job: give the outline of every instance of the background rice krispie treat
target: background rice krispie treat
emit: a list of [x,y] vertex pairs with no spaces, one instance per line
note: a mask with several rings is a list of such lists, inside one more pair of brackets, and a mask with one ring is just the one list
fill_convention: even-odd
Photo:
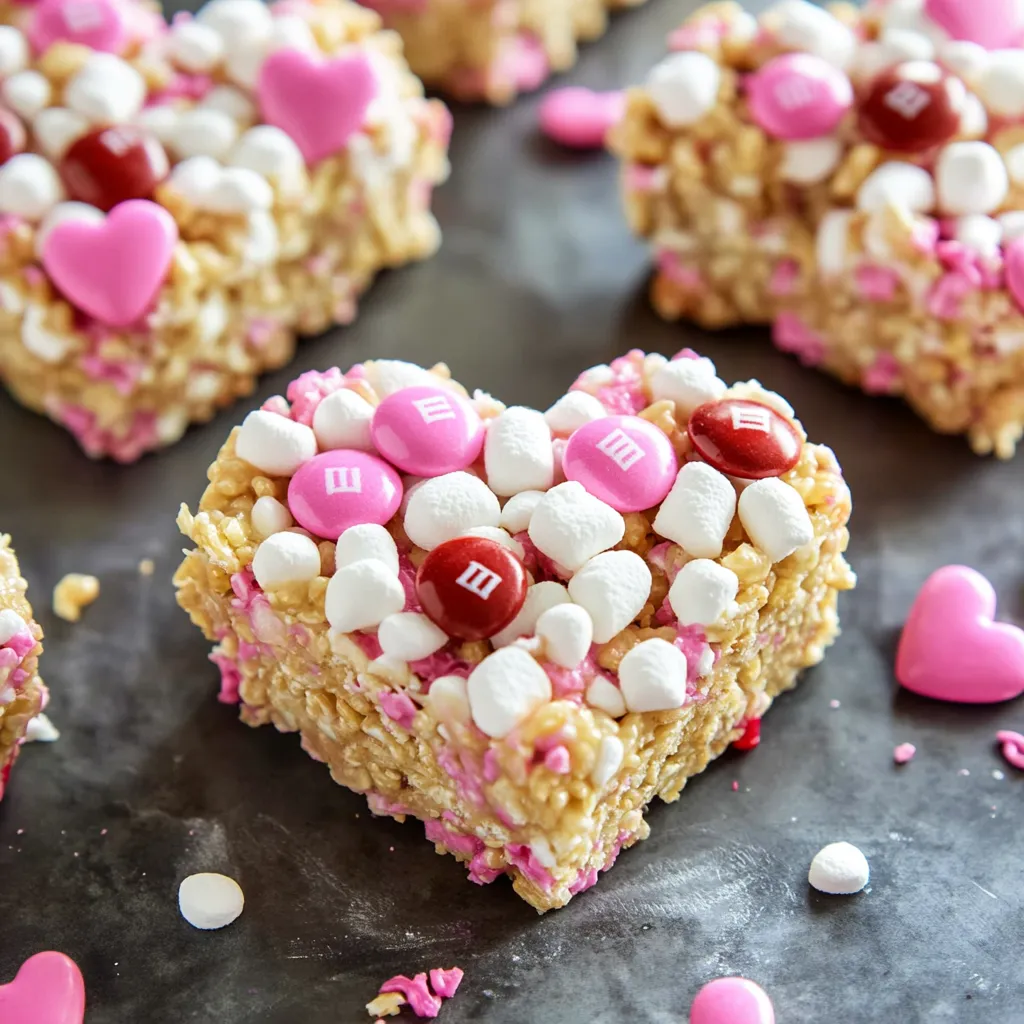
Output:
[[554,72],[563,71],[575,64],[578,42],[593,40],[605,32],[609,11],[639,5],[645,0],[359,0],[380,12],[386,23],[402,35],[410,65],[429,87],[437,88],[460,100],[483,100],[500,105],[512,101],[518,93],[534,90]]
[[8,535],[0,534],[0,799],[2,799],[9,777],[30,723],[45,707],[48,697],[46,688],[37,672],[38,658],[42,651],[42,630],[33,619],[31,607],[26,597],[27,584],[23,578]]
[[686,350],[672,360],[636,351],[585,373],[546,413],[503,405],[481,391],[469,396],[446,372],[388,360],[304,375],[233,431],[214,463],[197,514],[182,508],[178,524],[195,545],[175,575],[179,602],[216,646],[210,658],[221,668],[221,701],[240,704],[244,722],[300,732],[303,746],[338,782],[366,795],[373,813],[420,818],[436,847],[468,864],[470,879],[482,884],[508,873],[520,895],[540,911],[563,905],[612,864],[620,850],[649,835],[643,812],[656,795],[669,801],[734,740],[753,737],[774,696],[794,685],[801,670],[820,661],[837,632],[836,595],[855,583],[844,557],[851,497],[831,449],[809,442],[787,402],[752,381],[727,388],[710,361]]
[[297,338],[355,318],[357,299],[379,270],[428,256],[440,241],[429,207],[433,186],[445,178],[450,117],[441,103],[427,100],[402,58],[398,36],[381,31],[377,14],[344,0],[263,5],[259,0],[212,0],[194,17],[179,14],[168,27],[145,7],[108,0],[46,0],[19,13],[19,26],[0,29],[0,375],[17,398],[72,430],[87,453],[127,461],[178,438],[188,426],[253,388],[256,375],[289,361]]
[[966,433],[975,451],[1009,457],[1024,428],[1024,52],[1018,48],[1024,27],[1014,5],[899,2],[819,8],[801,0],[782,0],[756,19],[731,2],[703,7],[670,38],[671,55],[653,69],[644,86],[629,93],[627,117],[614,132],[612,146],[624,161],[623,187],[631,226],[653,243],[657,265],[652,298],[662,316],[691,318],[711,328],[742,322],[772,322],[776,346],[873,394],[902,395],[937,431]]

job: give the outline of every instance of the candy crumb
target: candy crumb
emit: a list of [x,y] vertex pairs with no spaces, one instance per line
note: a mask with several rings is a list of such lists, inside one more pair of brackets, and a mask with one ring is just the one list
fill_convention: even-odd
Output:
[[1021,733],[1007,730],[997,732],[996,739],[1000,746],[1003,757],[1013,767],[1024,770],[1024,737]]
[[739,790],[739,784],[737,780],[734,780],[731,784],[731,789],[735,792]]
[[916,753],[916,748],[913,744],[907,743],[902,743],[894,748],[893,756],[895,763],[900,765],[905,764],[912,760]]
[[825,846],[815,856],[810,867],[808,879],[811,886],[821,892],[834,895],[850,895],[860,892],[869,882],[869,865],[865,856],[858,848],[847,842],[839,842]]
[[395,1016],[399,1014],[402,1006],[405,1005],[405,1000],[401,993],[395,992],[381,993],[365,1007],[370,1015],[379,1018],[387,1016]]
[[408,1005],[415,1015],[422,1018],[433,1018],[437,1016],[443,1000],[454,996],[464,976],[462,968],[454,967],[449,969],[437,968],[429,970],[429,987],[427,972],[420,973],[411,978],[399,974],[384,982],[377,997],[366,1005],[367,1012],[375,1017],[393,1016],[399,1014],[401,1006]]
[[149,577],[153,575],[155,567],[153,559],[145,558],[138,563],[138,571],[141,576]]
[[76,622],[80,620],[83,608],[95,601],[100,591],[99,581],[95,576],[76,573],[65,574],[54,588],[52,605],[54,613],[60,618],[70,622]]
[[837,709],[841,707],[841,702],[837,699],[832,699],[829,704],[830,708]]

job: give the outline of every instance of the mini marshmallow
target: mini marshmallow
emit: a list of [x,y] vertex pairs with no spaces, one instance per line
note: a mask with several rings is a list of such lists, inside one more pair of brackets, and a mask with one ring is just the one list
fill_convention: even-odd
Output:
[[484,449],[484,462],[489,486],[498,496],[510,496],[525,490],[546,490],[551,487],[554,479],[554,460],[551,442],[551,432],[542,414],[535,410],[512,406],[487,423],[487,432]]
[[255,41],[268,39],[273,29],[273,19],[270,9],[258,0],[211,0],[197,12],[196,19],[199,23],[212,29],[220,35],[226,47],[236,47],[250,44]]
[[230,47],[227,52],[224,63],[224,68],[231,80],[242,88],[253,90],[257,89],[261,69],[269,52],[269,42],[264,40]]
[[704,558],[716,558],[721,555],[724,539],[731,525],[736,507],[736,492],[727,477],[704,463],[695,462],[687,464],[681,469],[669,494],[664,501],[655,518],[653,528],[657,534],[680,545],[692,556]]
[[172,25],[169,34],[169,52],[172,60],[180,67],[192,73],[203,73],[212,70],[222,59],[224,52],[224,44],[221,35],[208,25],[195,20],[177,22]]
[[525,558],[525,551],[521,543],[510,535],[508,531],[499,527],[474,527],[466,531],[465,536],[475,536],[491,540],[509,549],[521,560]]
[[146,82],[134,67],[112,54],[94,53],[65,86],[64,97],[66,106],[95,123],[110,124],[130,122],[140,111],[146,96]]
[[963,40],[952,40],[939,45],[937,52],[937,59],[942,65],[968,83],[973,84],[980,80],[990,62],[990,55],[988,50],[976,43]]
[[943,213],[955,215],[986,214],[993,212],[1004,202],[1009,188],[1009,176],[1001,155],[994,147],[987,143],[978,141],[956,142],[944,148],[938,158],[935,170],[939,206]]
[[399,573],[399,556],[397,546],[393,538],[384,526],[371,523],[353,525],[345,530],[338,539],[335,551],[335,562],[336,570],[366,558],[376,559],[387,565],[391,572],[397,577]]
[[236,881],[224,875],[216,873],[200,873],[188,876],[180,883],[178,897],[179,910],[183,918],[193,927],[203,930],[216,930],[227,926],[239,917],[244,908],[244,893]]
[[415,364],[406,361],[382,359],[367,363],[364,367],[367,381],[379,397],[383,399],[396,391],[415,386],[444,386],[444,380]]
[[956,219],[954,236],[957,241],[986,257],[996,257],[1000,252],[1003,236],[1003,226],[999,221],[985,215],[971,215],[962,217]]
[[784,0],[770,10],[776,18],[775,40],[785,49],[810,53],[844,70],[849,67],[857,50],[858,40],[851,30],[831,13],[804,0]]
[[29,59],[28,45],[24,33],[18,29],[4,24],[0,29],[0,77],[9,77],[21,71],[27,66]]
[[28,628],[25,620],[19,615],[11,609],[2,609],[0,612],[0,646],[8,643],[12,638]]
[[1003,156],[1011,181],[1016,185],[1024,184],[1024,144],[1018,144],[1005,152]]
[[319,576],[321,564],[319,551],[315,542],[309,537],[299,533],[283,531],[273,534],[262,541],[256,550],[252,563],[252,572],[258,584],[266,591],[293,584],[307,582]]
[[839,165],[844,153],[844,144],[834,136],[826,136],[816,139],[791,141],[784,144],[780,172],[783,180],[802,185],[812,185],[826,180]]
[[987,135],[989,126],[988,114],[984,106],[978,97],[972,93],[968,93],[964,100],[960,122],[960,135],[972,139],[981,139]]
[[652,638],[637,644],[623,657],[619,667],[619,684],[626,707],[631,712],[663,711],[681,708],[687,700],[687,660],[683,652],[672,644],[660,638]]
[[[226,114],[236,122],[241,124],[253,122],[257,116],[257,111],[255,105],[246,93],[232,85],[217,85],[208,92],[198,104],[204,108],[217,110]],[[150,108],[154,109],[168,109],[166,108]]]
[[591,771],[591,779],[594,784],[602,788],[614,777],[621,767],[624,756],[624,746],[621,740],[616,736],[604,736],[601,741],[595,763]]
[[881,36],[881,45],[886,57],[885,67],[913,61],[931,62],[935,57],[936,49],[934,41],[921,33],[905,28],[891,28],[884,31]]
[[276,261],[280,250],[280,243],[275,221],[271,213],[265,210],[253,210],[246,216],[247,232],[243,252],[243,261],[251,267],[267,266]]
[[500,526],[512,534],[516,534],[528,530],[532,516],[537,506],[545,496],[545,492],[530,490],[520,492],[507,500],[501,511]]
[[624,536],[625,522],[621,514],[588,492],[579,482],[571,481],[552,487],[537,504],[529,523],[529,537],[540,552],[570,573],[579,569],[592,557],[615,546]]
[[180,114],[173,132],[170,143],[181,159],[199,156],[208,156],[220,160],[227,155],[235,144],[238,136],[238,126],[229,115],[214,109],[197,107]]
[[633,551],[608,551],[592,558],[568,583],[569,593],[575,603],[586,609],[593,621],[594,642],[607,643],[635,619],[649,599],[652,580],[651,572],[646,562]]
[[646,82],[646,89],[661,121],[669,128],[685,127],[698,122],[713,109],[717,101],[721,78],[719,65],[706,54],[696,51],[674,53],[660,62],[649,72]]
[[467,690],[473,722],[486,734],[493,738],[503,738],[535,710],[552,699],[552,691],[550,679],[539,664],[522,647],[510,646],[492,653],[476,666],[467,681]]
[[675,402],[680,419],[686,417],[701,404],[721,398],[726,390],[726,384],[717,377],[714,363],[705,357],[697,359],[680,358],[665,363],[655,371],[650,380],[651,394],[653,401],[669,400]]
[[1024,210],[1017,210],[1000,215],[997,219],[1003,233],[1003,238],[1004,244],[1008,244],[1019,238],[1024,237]]
[[429,551],[445,541],[462,536],[470,529],[477,526],[497,526],[500,518],[500,507],[496,496],[481,479],[468,473],[460,471],[425,480],[416,489],[407,506],[404,521],[406,533],[414,544]]
[[89,131],[89,123],[82,115],[63,107],[50,107],[38,112],[32,123],[32,132],[39,146],[51,160],[59,160],[71,143]]
[[736,572],[709,559],[696,559],[683,566],[673,582],[667,598],[681,626],[695,625],[708,626],[715,624],[725,615],[734,613],[739,581]]
[[236,437],[235,452],[237,456],[263,472],[273,476],[291,476],[305,463],[317,454],[316,437],[310,428],[278,414],[262,410],[254,410],[247,415]]
[[319,48],[309,22],[299,15],[279,14],[274,17],[269,44],[269,50],[285,48],[298,50],[308,53],[319,53]]
[[449,637],[426,616],[418,612],[399,612],[385,618],[380,624],[378,632],[378,639],[384,655],[408,662],[428,657],[444,647]]
[[619,688],[602,674],[595,677],[588,687],[585,694],[588,705],[605,712],[613,718],[621,718],[626,712],[626,705]]
[[46,714],[40,713],[28,722],[24,736],[24,742],[28,743],[35,742],[42,742],[46,743],[58,741],[61,734]]
[[728,395],[735,397],[746,398],[768,406],[778,412],[786,419],[795,420],[795,411],[788,401],[776,392],[766,389],[756,378],[745,382],[736,382],[729,390]]
[[315,411],[312,425],[322,451],[342,448],[373,451],[370,429],[375,409],[363,397],[353,390],[342,388],[328,395],[321,400]]
[[989,54],[988,64],[979,76],[976,88],[989,111],[998,116],[1014,119],[1024,116],[1024,51],[1018,49],[997,50]]
[[0,94],[8,107],[24,119],[30,120],[49,104],[52,92],[51,86],[47,78],[37,71],[28,70],[19,72],[4,80],[0,89]]
[[20,339],[25,349],[44,362],[52,364],[58,363],[65,357],[71,346],[71,338],[51,331],[47,326],[48,307],[30,301],[25,307],[21,323]]
[[816,261],[819,272],[825,276],[837,276],[845,271],[848,257],[850,229],[854,214],[848,210],[832,210],[825,214],[819,225],[816,240]]
[[328,584],[325,595],[325,612],[328,623],[335,632],[344,633],[376,627],[389,616],[402,611],[405,603],[405,592],[401,583],[388,565],[376,558],[365,558],[338,569]]
[[39,225],[34,238],[34,247],[37,257],[41,260],[47,239],[54,228],[60,223],[66,220],[84,220],[98,224],[105,220],[105,213],[90,204],[74,201],[59,203],[49,210]]
[[535,634],[544,641],[544,648],[548,659],[561,667],[571,670],[577,668],[587,655],[593,641],[593,624],[586,610],[575,604],[560,604],[543,612],[536,621]]
[[469,724],[471,717],[466,679],[460,676],[449,675],[437,678],[430,685],[427,701],[434,716],[444,722],[452,722],[462,724]]
[[896,161],[882,163],[862,183],[856,197],[857,209],[866,212],[880,212],[890,205],[913,212],[927,213],[935,208],[936,192],[932,177],[927,170],[912,164]]
[[848,895],[860,892],[869,883],[870,869],[867,859],[858,848],[847,842],[839,842],[825,846],[814,856],[809,870],[808,881],[812,887],[823,893],[841,895]]
[[233,166],[246,168],[274,181],[287,188],[292,188],[305,180],[305,163],[300,151],[292,139],[280,129],[271,125],[257,125],[243,133],[231,153],[228,162]]
[[800,493],[779,478],[773,477],[755,481],[744,489],[740,496],[738,506],[739,518],[753,544],[766,553],[774,563],[780,561],[814,538],[813,526]]
[[21,153],[13,156],[0,167],[0,212],[13,215],[29,221],[39,221],[55,206],[64,199],[64,188],[56,171],[50,162],[41,156],[31,153]]
[[520,637],[534,635],[539,618],[547,611],[561,605],[568,605],[571,601],[565,585],[552,581],[545,581],[528,586],[524,603],[518,614],[508,626],[489,639],[495,648],[505,647]]
[[545,420],[553,435],[566,437],[587,423],[608,416],[605,407],[597,398],[583,391],[577,390],[568,392],[555,402],[544,414]]
[[250,516],[253,527],[261,537],[266,538],[290,528],[295,523],[287,506],[277,499],[269,495],[265,495],[257,499],[252,508]]
[[[133,118],[132,123],[155,137],[165,146],[170,146],[178,123],[179,111],[170,105],[160,105],[141,109]],[[76,118],[82,116],[75,114]]]

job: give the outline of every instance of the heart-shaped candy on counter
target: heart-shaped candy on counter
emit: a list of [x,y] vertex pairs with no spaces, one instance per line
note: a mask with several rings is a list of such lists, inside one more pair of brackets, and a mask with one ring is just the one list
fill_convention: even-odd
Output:
[[718,978],[705,985],[697,994],[690,1011],[690,1024],[775,1024],[775,1015],[771,1000],[761,987],[749,980],[737,977]]
[[992,703],[1012,699],[1024,692],[1024,631],[1014,625],[992,621],[996,608],[996,594],[988,580],[978,572],[965,566],[951,565],[939,569],[926,580],[913,605],[903,630],[896,657],[896,676],[901,685],[915,693],[936,699],[960,703]]
[[1020,44],[1024,28],[1024,11],[1016,0],[925,0],[924,9],[926,16],[956,40],[970,41],[989,49],[1011,48]]
[[85,988],[81,972],[73,960],[58,952],[49,951],[36,954],[24,962],[13,981],[0,987],[0,1020],[5,1024],[82,1024],[85,1010]]

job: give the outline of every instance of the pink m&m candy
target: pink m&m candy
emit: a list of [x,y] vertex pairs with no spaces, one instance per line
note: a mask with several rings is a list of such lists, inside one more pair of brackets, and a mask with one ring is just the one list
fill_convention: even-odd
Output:
[[339,449],[319,454],[303,465],[291,479],[288,490],[288,503],[292,514],[301,527],[320,537],[334,539],[351,526],[369,523],[385,525],[399,509],[403,493],[401,478],[392,467],[379,458],[361,451]]
[[755,983],[744,978],[727,977],[717,979],[705,985],[696,996],[690,1010],[690,1024],[775,1024],[775,1015],[771,1000],[762,988]]
[[854,96],[850,81],[842,71],[820,58],[807,53],[790,53],[773,59],[759,71],[748,78],[746,85],[750,112],[755,122],[769,134],[781,139],[796,140],[816,138],[832,132],[853,104]]
[[33,49],[42,54],[55,42],[64,41],[80,44],[94,50],[119,54],[127,40],[127,30],[124,18],[117,5],[110,0],[42,0],[34,12],[28,33]]
[[371,423],[371,438],[378,452],[401,470],[422,477],[433,477],[465,469],[479,457],[484,441],[483,421],[465,398],[445,388],[429,386],[416,386],[400,390],[390,395],[378,407]]
[[611,416],[595,420],[576,430],[568,441],[563,458],[563,468],[567,479],[578,482],[590,493],[620,512],[633,512],[651,508],[664,499],[674,483],[678,468],[675,452],[667,436],[650,422],[635,416]]

